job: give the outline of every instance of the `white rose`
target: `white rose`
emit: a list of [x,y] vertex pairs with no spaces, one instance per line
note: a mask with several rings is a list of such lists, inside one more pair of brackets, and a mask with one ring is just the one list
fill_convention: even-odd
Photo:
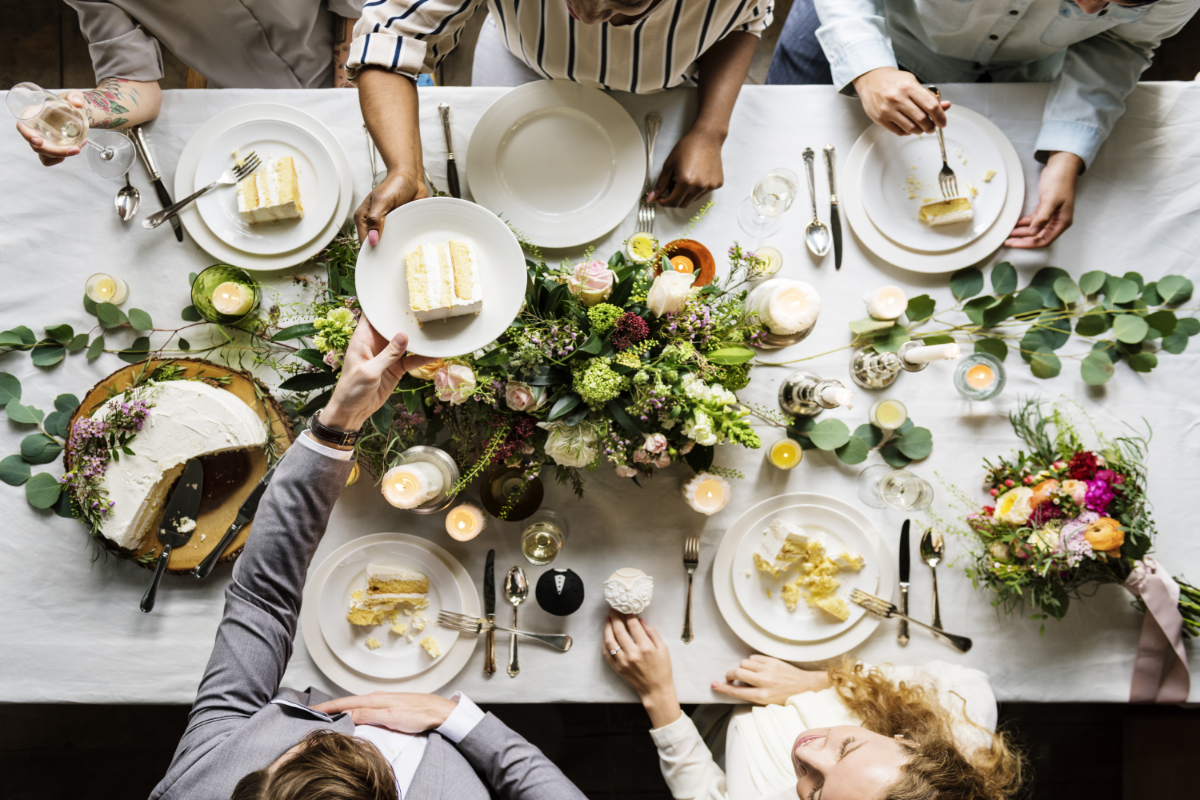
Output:
[[709,415],[700,409],[696,409],[684,425],[683,433],[698,444],[704,446],[711,446],[716,444],[718,440],[713,421]]
[[559,422],[552,423],[539,423],[539,425],[550,432],[544,446],[546,454],[561,466],[578,468],[585,467],[595,460],[597,453],[596,447],[597,437],[594,426],[584,423],[574,426],[568,426]]
[[1007,560],[1010,556],[1010,548],[1005,542],[995,542],[990,546],[989,551],[993,558],[1000,560]]
[[665,271],[656,278],[647,296],[646,305],[656,317],[661,317],[665,314],[677,312],[682,309],[688,298],[695,278],[694,274],[671,271]]
[[1025,524],[1032,513],[1032,504],[1033,490],[1027,487],[1016,487],[997,497],[995,518],[1010,524],[1020,526]]

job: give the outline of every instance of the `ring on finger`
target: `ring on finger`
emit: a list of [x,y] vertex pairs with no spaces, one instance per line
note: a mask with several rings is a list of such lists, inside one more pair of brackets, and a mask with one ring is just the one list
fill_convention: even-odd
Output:
[[611,656],[616,656],[619,651],[623,649],[621,645],[617,645],[615,649],[610,649],[609,654]]

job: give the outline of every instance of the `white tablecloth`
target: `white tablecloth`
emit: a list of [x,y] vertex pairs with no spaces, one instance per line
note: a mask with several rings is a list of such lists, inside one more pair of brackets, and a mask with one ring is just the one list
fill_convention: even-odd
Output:
[[[531,600],[521,609],[524,627],[570,632],[576,645],[565,655],[527,644],[519,678],[482,673],[482,647],[450,687],[485,702],[633,701],[634,695],[601,660],[602,581],[615,567],[639,566],[656,578],[656,599],[646,616],[669,641],[682,702],[713,702],[710,685],[751,651],[725,626],[711,594],[711,561],[720,537],[745,508],[787,490],[824,492],[853,502],[856,472],[827,454],[810,452],[800,467],[786,474],[764,467],[761,452],[724,448],[717,462],[745,471],[728,508],[710,519],[687,510],[676,490],[687,469],[676,465],[641,489],[605,469],[589,477],[583,502],[548,479],[545,506],[567,513],[571,538],[555,566],[575,569],[588,587],[585,607],[569,619],[550,618]],[[230,569],[222,566],[209,581],[167,576],[152,615],[137,610],[150,572],[110,558],[97,559],[81,525],[28,507],[21,490],[0,485],[0,702],[191,702],[212,642]],[[79,304],[85,277],[100,269],[127,279],[132,294],[125,306],[148,310],[160,326],[171,325],[187,301],[188,275],[215,261],[190,242],[117,220],[111,201],[118,184],[90,174],[80,158],[47,171],[10,129],[0,139],[7,180],[0,196],[1,329],[70,323],[79,331],[92,321]],[[856,427],[878,397],[898,397],[935,436],[933,455],[914,469],[936,483],[939,477],[975,492],[982,457],[1006,452],[1016,444],[1005,416],[1025,394],[1075,398],[1110,432],[1145,417],[1155,429],[1149,468],[1159,532],[1156,555],[1174,573],[1200,580],[1200,540],[1193,535],[1195,491],[1200,482],[1197,350],[1196,345],[1146,376],[1122,366],[1106,388],[1087,389],[1071,361],[1057,380],[1038,382],[1021,362],[1011,365],[1008,388],[996,402],[969,404],[953,391],[947,362],[902,378],[886,393],[860,393],[857,409],[825,412]],[[1000,253],[1018,266],[1023,282],[1041,265],[1061,266],[1077,277],[1087,270],[1139,271],[1151,280],[1172,271],[1200,281],[1200,85],[1148,84],[1134,92],[1125,116],[1080,186],[1075,226],[1048,251]],[[974,637],[974,651],[962,657],[918,630],[906,650],[896,646],[895,623],[885,621],[855,655],[872,662],[916,663],[938,658],[987,670],[1000,700],[1124,701],[1142,620],[1124,589],[1109,586],[1038,636],[1039,621],[997,617],[987,594],[974,591],[959,567],[941,567],[941,610],[946,629]],[[750,243],[736,224],[736,210],[759,176],[780,165],[802,173],[801,150],[833,142],[843,158],[868,122],[858,103],[817,87],[745,87],[724,149],[726,182],[694,235],[720,254],[734,240]],[[785,255],[784,275],[813,282],[823,297],[824,311],[813,336],[778,359],[826,352],[848,343],[847,321],[864,316],[863,292],[888,282],[950,302],[947,277],[914,275],[878,261],[847,234],[843,269],[835,273],[831,256],[816,266],[801,244],[808,199],[802,194],[774,243]],[[197,127],[220,110],[255,101],[292,103],[323,120],[343,143],[355,169],[356,206],[370,183],[357,97],[353,91],[167,91],[151,140],[171,188],[176,157]],[[418,532],[448,549],[481,579],[487,548],[496,548],[498,573],[521,562],[515,524],[494,524],[473,543],[452,543],[436,517],[417,517],[393,510],[364,479],[341,498],[314,564],[355,536],[384,531]],[[1032,157],[1046,86],[944,86],[945,95],[997,122],[1022,155],[1031,210],[1039,171]],[[110,354],[89,363],[79,353],[50,369],[35,368],[26,353],[0,357],[0,368],[22,379],[25,401],[47,410],[59,392],[83,393],[122,363]],[[474,123],[503,89],[423,90],[422,122],[429,173],[445,186],[437,101],[452,102],[459,146],[464,150]],[[680,91],[650,97],[616,96],[637,120],[657,108],[665,119],[656,170],[693,115],[695,93]],[[702,557],[696,579],[694,643],[679,641],[684,599],[681,541],[695,531],[702,534]],[[314,666],[300,637],[284,683],[339,691]],[[772,407],[786,368],[758,368],[743,398]],[[911,609],[928,620],[931,584],[924,564],[914,563]],[[803,365],[847,382],[848,350]],[[0,454],[15,453],[27,427],[0,421]],[[895,553],[901,516],[868,509]],[[670,238],[696,210],[659,213],[657,232]],[[634,229],[634,210],[596,249],[606,256]],[[143,195],[143,216],[158,207],[140,166],[133,176]],[[946,514],[949,492],[939,486],[934,510]],[[1200,659],[1193,648],[1192,673],[1200,679]],[[951,558],[965,549],[951,538]]]

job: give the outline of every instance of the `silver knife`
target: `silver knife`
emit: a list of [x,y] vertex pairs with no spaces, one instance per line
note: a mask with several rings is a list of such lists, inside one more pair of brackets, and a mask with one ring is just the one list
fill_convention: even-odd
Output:
[[450,120],[450,105],[442,102],[439,106],[439,113],[441,118],[445,143],[447,163],[447,172],[448,190],[451,196],[461,199],[461,193],[456,163],[456,157],[453,150]]
[[[900,613],[908,615],[908,597],[910,586],[910,522],[907,518],[903,523],[900,538],[899,563]],[[898,643],[903,646],[909,642],[908,627],[907,621],[902,619],[899,623]]]
[[830,206],[831,228],[835,260],[835,269],[840,270],[842,259],[842,235],[839,210],[839,205],[836,188],[834,162],[834,145],[825,145],[823,149],[827,169],[830,192]]
[[173,549],[187,544],[195,527],[203,491],[204,471],[199,459],[191,459],[187,464],[180,479],[167,504],[158,525],[157,536],[163,545],[152,582],[141,601],[140,610],[147,613],[153,610],[160,580],[165,572]]
[[[174,203],[161,178],[142,125],[138,125],[131,129],[132,137],[136,149],[142,159],[163,209],[170,207]],[[183,242],[183,233],[181,223],[177,215],[169,219],[178,242]]]
[[487,675],[492,675],[496,672],[495,649],[495,615],[496,593],[494,567],[495,553],[494,549],[488,552],[486,560],[483,592],[484,600],[485,617],[488,627],[485,636],[485,659],[484,670]]
[[221,558],[225,550],[242,529],[253,519],[260,501],[273,476],[275,467],[273,465],[267,472],[240,507],[234,522],[227,530],[215,547],[200,563],[193,571],[193,575],[199,580],[207,577]]

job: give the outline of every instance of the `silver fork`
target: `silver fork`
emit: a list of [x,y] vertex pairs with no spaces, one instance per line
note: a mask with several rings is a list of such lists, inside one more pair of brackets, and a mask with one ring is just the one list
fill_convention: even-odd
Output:
[[898,612],[895,605],[887,601],[864,592],[858,589],[853,589],[851,595],[851,600],[873,614],[885,618],[896,618],[905,620],[911,624],[930,630],[934,635],[944,640],[960,652],[965,653],[969,651],[973,644],[970,638],[949,633],[941,629],[919,621]]
[[146,218],[142,223],[145,228],[152,229],[157,227],[202,195],[219,186],[235,184],[252,173],[260,166],[261,162],[255,153],[252,152],[245,157],[240,165],[236,165],[227,170],[215,181],[189,196]]
[[[948,165],[942,128],[935,126],[936,133],[942,157],[943,165],[938,177],[939,186],[944,199],[958,196],[957,186],[955,173]],[[941,101],[940,91],[932,85],[929,90],[934,93],[940,105]]]
[[652,172],[655,144],[661,128],[662,118],[658,112],[651,112],[645,117],[647,161],[646,176],[643,189],[639,202],[637,232],[642,233],[653,234],[656,209],[654,204],[646,201],[646,197],[653,187]]
[[563,634],[542,634],[512,629],[488,624],[485,620],[453,612],[441,611],[438,616],[438,625],[463,632],[478,634],[487,630],[491,630],[519,635],[539,641],[564,652],[570,651],[573,641],[570,636]]
[[693,642],[692,614],[692,586],[694,573],[698,566],[699,556],[700,540],[698,536],[690,536],[685,540],[684,551],[684,565],[688,575],[686,608],[682,636],[682,642],[687,643]]

